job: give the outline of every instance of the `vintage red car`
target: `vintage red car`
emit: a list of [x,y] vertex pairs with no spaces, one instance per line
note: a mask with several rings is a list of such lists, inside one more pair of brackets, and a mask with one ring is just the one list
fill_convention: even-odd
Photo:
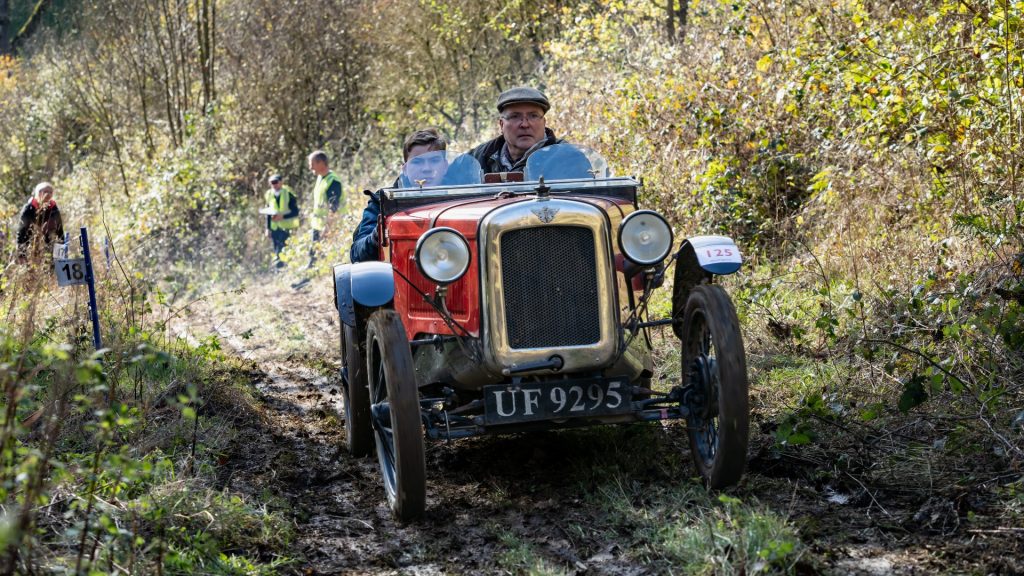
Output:
[[[397,518],[408,521],[424,513],[426,498],[424,440],[454,439],[486,434],[684,419],[696,468],[711,488],[737,483],[746,463],[749,411],[745,353],[736,313],[729,297],[714,278],[738,271],[742,261],[734,241],[722,236],[695,236],[676,243],[671,227],[659,213],[637,207],[638,179],[610,176],[605,161],[589,150],[562,143],[533,152],[523,174],[483,175],[471,156],[436,160],[448,173],[434,185],[425,179],[400,178],[399,186],[381,191],[380,261],[335,266],[335,298],[341,321],[342,372],[348,449],[354,456],[366,455],[376,448],[391,509]],[[681,342],[682,379],[663,390],[652,389],[654,371],[648,329],[670,324]],[[648,301],[674,263],[672,317],[653,320],[647,317]]]

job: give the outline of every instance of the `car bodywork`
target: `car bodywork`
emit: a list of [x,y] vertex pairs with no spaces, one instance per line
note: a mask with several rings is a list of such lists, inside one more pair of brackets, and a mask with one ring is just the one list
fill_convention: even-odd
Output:
[[[697,412],[716,419],[704,406],[719,401],[716,376],[707,376],[705,383],[681,381],[667,393],[652,390],[653,363],[648,329],[667,324],[682,338],[687,329],[683,324],[694,289],[740,269],[740,251],[730,238],[719,236],[688,237],[658,262],[641,264],[623,250],[623,222],[641,212],[637,198],[642,182],[631,177],[608,177],[591,170],[585,176],[536,181],[462,184],[418,189],[394,188],[381,191],[380,261],[338,265],[334,270],[335,296],[341,322],[362,336],[373,312],[384,309],[396,311],[409,347],[421,422],[428,438],[449,439],[492,433],[628,422],[697,418]],[[469,254],[465,272],[450,284],[431,281],[423,272],[418,251],[427,233],[440,230],[464,238]],[[650,298],[674,263],[672,317],[652,320],[646,314]],[[718,372],[718,361],[705,351],[684,368],[684,380]],[[374,417],[382,421],[392,417],[385,402],[376,403]],[[743,407],[746,411],[746,364],[742,364]],[[746,420],[742,421],[742,449],[746,447]],[[387,427],[374,420],[377,431]]]

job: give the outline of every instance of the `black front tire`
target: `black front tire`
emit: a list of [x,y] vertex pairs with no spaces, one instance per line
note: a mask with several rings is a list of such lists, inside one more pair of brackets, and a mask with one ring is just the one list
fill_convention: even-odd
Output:
[[345,416],[346,447],[351,456],[360,457],[369,455],[373,448],[373,434],[370,417],[370,398],[367,380],[366,364],[362,350],[363,346],[355,328],[342,323],[341,340],[342,353],[347,371],[347,377],[343,379],[342,388]]
[[682,364],[683,382],[691,386],[692,398],[687,428],[691,449],[697,470],[711,488],[723,488],[738,483],[745,469],[749,434],[749,414],[748,383],[744,348],[737,315],[729,296],[721,287],[714,285],[701,285],[694,288],[687,300],[684,315],[682,339]]
[[419,518],[425,511],[426,492],[425,451],[418,392],[410,346],[400,317],[394,310],[375,311],[370,317],[367,329],[367,364],[371,406],[371,420],[387,496],[393,515],[402,523]]

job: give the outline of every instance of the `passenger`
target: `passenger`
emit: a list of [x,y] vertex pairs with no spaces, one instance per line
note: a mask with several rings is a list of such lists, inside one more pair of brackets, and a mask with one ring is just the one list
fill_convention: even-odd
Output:
[[437,186],[441,184],[448,171],[449,166],[445,150],[429,150],[425,152],[417,151],[404,163],[399,183],[401,188],[415,188]]
[[283,185],[281,175],[274,174],[268,180],[271,187],[265,194],[266,207],[276,213],[267,216],[267,235],[272,241],[275,258],[275,267],[280,268],[284,266],[284,262],[280,258],[280,254],[292,232],[299,224],[299,210],[296,196],[290,187]]
[[35,187],[33,195],[21,210],[19,228],[17,232],[17,257],[19,262],[27,262],[32,255],[32,260],[36,260],[36,255],[45,249],[48,253],[52,251],[52,247],[55,240],[63,242],[64,236],[64,230],[62,216],[54,198],[54,187],[48,182],[41,182]]
[[[444,161],[444,168],[431,162],[427,162],[420,166],[411,162],[413,159],[435,151],[445,151],[448,143],[436,128],[428,128],[411,133],[403,143],[403,178],[407,176],[419,180],[423,180],[425,186],[437,184],[444,177],[448,162]],[[380,243],[378,236],[378,223],[380,212],[379,192],[369,194],[369,199],[361,220],[354,233],[350,257],[352,263],[379,260]],[[394,186],[399,186],[400,182],[396,182]]]
[[480,163],[485,173],[522,172],[530,155],[538,149],[564,142],[555,136],[554,132],[546,127],[545,113],[550,109],[549,101],[543,93],[533,87],[515,87],[501,93],[497,101],[497,107],[499,114],[498,124],[502,134],[496,138],[478,146],[468,153]]

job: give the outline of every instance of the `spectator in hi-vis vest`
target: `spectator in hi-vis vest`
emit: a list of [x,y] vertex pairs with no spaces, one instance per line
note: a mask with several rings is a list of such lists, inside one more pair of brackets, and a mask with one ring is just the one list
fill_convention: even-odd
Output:
[[318,150],[311,153],[308,158],[308,167],[317,177],[313,190],[313,196],[311,222],[313,245],[310,250],[310,267],[314,263],[316,246],[320,239],[325,226],[329,211],[336,211],[341,199],[342,192],[340,180],[329,168],[327,153]]
[[278,268],[284,267],[284,263],[280,258],[280,254],[291,234],[299,226],[299,210],[296,196],[290,187],[283,185],[281,175],[275,174],[268,179],[270,187],[265,193],[267,218],[266,216],[267,235],[272,240],[275,257],[274,265]]

